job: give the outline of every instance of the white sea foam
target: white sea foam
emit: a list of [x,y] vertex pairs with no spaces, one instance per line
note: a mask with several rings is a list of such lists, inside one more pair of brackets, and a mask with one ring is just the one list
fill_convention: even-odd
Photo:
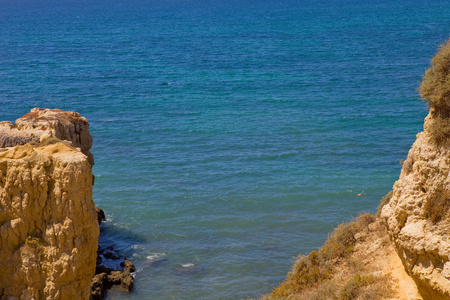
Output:
[[188,263],[186,264],[182,264],[181,266],[185,268],[188,268],[196,266],[192,263]]
[[165,256],[167,254],[165,253],[154,253],[152,254],[147,256],[147,259],[151,261],[155,261],[160,258]]

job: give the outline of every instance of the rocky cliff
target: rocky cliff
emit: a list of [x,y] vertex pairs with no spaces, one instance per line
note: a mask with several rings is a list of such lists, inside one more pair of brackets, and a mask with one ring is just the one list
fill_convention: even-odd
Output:
[[89,152],[92,142],[87,121],[77,113],[54,110],[33,109],[30,113],[17,120],[15,124],[8,122],[0,122],[0,203],[0,292],[0,298],[19,299],[89,299],[91,278],[94,276],[97,253],[99,230],[95,208],[92,198],[92,189],[93,179],[92,172],[93,156]]
[[424,122],[424,131],[418,134],[416,140],[408,154],[407,159],[404,163],[399,179],[394,185],[391,200],[382,208],[382,216],[385,220],[392,240],[407,272],[415,281],[422,296],[426,299],[450,299],[450,157],[450,41],[440,47],[438,54],[433,58],[431,67],[426,71],[420,90],[422,97],[427,100],[430,107],[430,111]]
[[399,179],[395,182],[392,192],[383,198],[378,213],[381,217],[371,219],[369,214],[362,215],[352,222],[339,225],[330,236],[321,249],[312,252],[307,256],[301,255],[286,278],[270,295],[266,295],[263,299],[412,299],[438,300],[450,299],[450,40],[441,46],[430,67],[425,73],[420,89],[421,97],[426,100],[430,110],[424,122],[424,131],[419,133],[403,164]]
[[386,221],[389,233],[408,274],[414,279],[422,296],[426,299],[450,299],[450,221],[445,217],[449,208],[450,172],[450,148],[444,144],[436,144],[431,137],[432,133],[430,131],[435,120],[431,111],[425,120],[424,131],[417,135],[417,139],[413,145],[403,166],[399,180],[394,184],[392,197],[387,205],[383,207],[382,216]]

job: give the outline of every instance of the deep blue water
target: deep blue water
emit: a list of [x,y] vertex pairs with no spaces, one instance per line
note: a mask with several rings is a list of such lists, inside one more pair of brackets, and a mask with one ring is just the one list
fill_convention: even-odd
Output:
[[170,0],[166,1],[120,0],[65,1],[0,0],[0,120],[14,120],[35,107],[58,108],[79,112],[89,120],[94,138],[95,174],[94,201],[107,212],[108,220],[102,229],[137,266],[135,291],[130,294],[118,292],[109,293],[109,299],[238,299],[260,296],[274,288],[290,269],[294,256],[319,247],[333,227],[363,211],[375,211],[381,197],[390,190],[400,171],[399,160],[404,159],[422,125],[426,109],[416,90],[430,59],[450,34],[450,1],[375,1],[266,1]]

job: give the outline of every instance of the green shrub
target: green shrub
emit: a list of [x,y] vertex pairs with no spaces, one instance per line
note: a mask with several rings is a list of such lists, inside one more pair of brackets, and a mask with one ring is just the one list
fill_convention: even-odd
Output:
[[423,80],[419,89],[422,98],[427,101],[427,103],[430,107],[433,118],[432,123],[429,125],[428,130],[431,142],[436,144],[440,144],[450,139],[450,40],[440,46],[438,52],[432,60],[430,68],[426,70]]
[[369,225],[370,224],[376,221],[376,217],[374,214],[368,213],[362,213],[360,214],[359,214],[355,221],[356,222],[357,230],[358,231],[366,229]]
[[437,114],[442,117],[450,117],[450,40],[440,46],[438,52],[432,60],[430,68],[426,70],[425,74],[419,90],[423,99],[427,100],[427,104],[436,111]]
[[350,300],[357,299],[362,300],[385,299],[392,299],[393,294],[392,283],[392,277],[389,275],[362,275],[356,274],[350,279],[345,283],[340,292],[339,297],[335,297],[334,299],[345,300]]
[[373,223],[376,219],[374,215],[369,213],[363,213],[358,216],[355,220],[347,223],[343,223],[337,226],[332,234],[328,238],[323,247],[319,250],[319,254],[322,260],[329,261],[338,258],[344,257],[353,252],[356,241],[356,235],[358,232],[367,228],[369,224]]
[[347,254],[352,252],[354,245],[356,241],[355,235],[357,227],[355,222],[351,222],[349,223],[344,223],[339,225],[329,237],[323,246],[319,251],[322,260],[329,261],[338,258],[343,257]]

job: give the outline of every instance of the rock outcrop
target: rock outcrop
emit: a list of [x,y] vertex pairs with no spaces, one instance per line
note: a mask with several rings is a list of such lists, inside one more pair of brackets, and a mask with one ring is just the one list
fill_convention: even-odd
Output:
[[418,134],[415,142],[412,147],[404,164],[398,181],[394,184],[392,197],[388,203],[383,207],[381,215],[386,221],[389,233],[408,274],[414,279],[422,296],[426,299],[450,299],[450,126],[450,41],[446,41],[432,60],[432,65],[426,72],[420,87],[421,96],[427,101],[430,111],[424,122],[424,131]]
[[34,108],[27,114],[16,120],[15,125],[8,121],[0,122],[0,148],[11,147],[18,145],[23,145],[29,142],[35,142],[39,143],[42,139],[46,139],[52,137],[62,140],[70,141],[74,147],[79,147],[82,153],[86,155],[91,165],[95,164],[93,156],[88,150],[92,147],[93,139],[89,132],[89,124],[86,119],[76,112],[70,112],[57,109],[46,109]]
[[[132,273],[135,272],[135,267],[133,263],[124,256],[119,253],[119,251],[115,250],[113,245],[105,246],[100,244],[100,239],[97,254],[97,264],[94,277],[91,283],[91,300],[102,300],[106,295],[107,290],[112,288],[113,286],[117,286],[121,289],[127,291],[132,291],[134,284],[134,277]],[[96,206],[97,217],[99,225],[106,220],[104,211],[100,208]],[[109,261],[107,263],[110,267],[105,266],[105,261]]]
[[107,290],[114,286],[120,286],[121,290],[131,291],[134,286],[134,278],[132,274],[135,270],[134,264],[126,258],[119,264],[124,270],[119,270],[105,267],[101,265],[97,265],[96,274],[91,283],[91,298],[94,300],[99,300],[103,299]]
[[[389,233],[408,274],[414,279],[422,296],[426,299],[450,299],[450,239],[449,222],[445,220],[438,222],[433,222],[430,209],[450,186],[450,148],[445,145],[438,145],[431,140],[429,129],[434,119],[431,111],[425,120],[424,131],[418,134],[415,142],[412,147],[404,164],[398,181],[394,184],[392,197],[389,202],[382,210],[382,216],[386,221]],[[437,209],[445,210],[445,206]]]
[[99,231],[99,227],[92,195],[93,178],[92,173],[93,156],[89,151],[92,145],[92,138],[88,132],[89,125],[86,120],[77,113],[58,110],[34,109],[14,123],[0,122],[0,202],[0,298],[15,299],[89,299],[91,280],[95,273]]

